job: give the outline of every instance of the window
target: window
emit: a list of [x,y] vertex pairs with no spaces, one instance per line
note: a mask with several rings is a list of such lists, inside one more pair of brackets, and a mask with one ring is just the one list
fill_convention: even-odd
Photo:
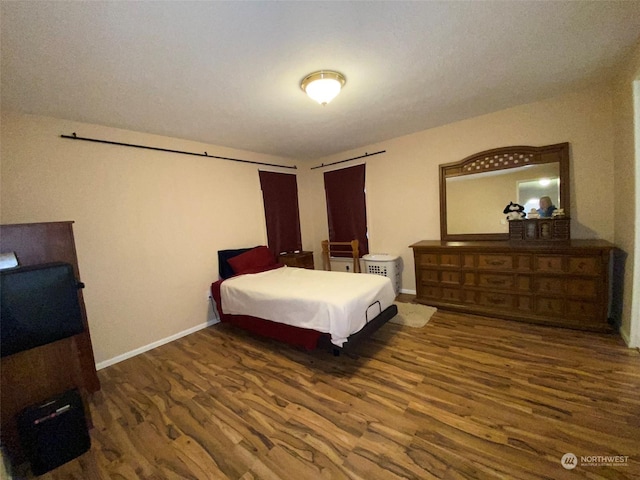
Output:
[[271,172],[259,171],[260,180],[263,197],[269,249],[277,256],[280,253],[298,251],[302,249],[299,215],[297,182],[296,175]]
[[[346,242],[355,239],[359,240],[359,252],[360,256],[368,253],[368,247],[365,192],[365,164],[324,173],[324,177],[327,207],[329,234],[329,240],[333,242]],[[344,256],[350,256],[350,250]]]

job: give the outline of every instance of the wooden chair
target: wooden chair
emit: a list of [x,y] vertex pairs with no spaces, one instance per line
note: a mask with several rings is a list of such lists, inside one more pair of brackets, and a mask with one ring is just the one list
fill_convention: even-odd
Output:
[[[359,242],[357,239],[349,242],[329,242],[328,240],[324,240],[321,242],[322,246],[322,251],[323,269],[326,270],[331,271],[330,256],[331,258],[332,247],[345,247],[350,246],[353,259],[353,273],[361,273],[359,258]],[[347,250],[343,248],[337,250],[333,250],[334,252],[338,251],[343,253]]]

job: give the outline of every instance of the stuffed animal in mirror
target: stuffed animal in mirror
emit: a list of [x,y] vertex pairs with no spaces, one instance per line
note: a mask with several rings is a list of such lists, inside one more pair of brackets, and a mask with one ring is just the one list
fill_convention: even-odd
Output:
[[506,214],[506,218],[508,221],[515,220],[520,220],[526,217],[526,213],[524,211],[524,206],[516,203],[510,202],[503,211],[504,214]]

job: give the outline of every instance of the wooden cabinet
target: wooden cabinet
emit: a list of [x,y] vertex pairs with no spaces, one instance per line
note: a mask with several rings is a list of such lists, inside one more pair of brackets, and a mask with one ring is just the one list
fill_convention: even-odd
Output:
[[297,267],[301,268],[314,269],[314,260],[312,251],[301,251],[301,252],[282,254],[278,256],[278,262],[286,265],[292,267]]
[[611,330],[608,320],[609,298],[609,261],[613,245],[601,240],[572,240],[565,242],[519,242],[497,241],[457,242],[422,241],[410,246],[414,251],[417,297],[418,302],[445,309],[496,317],[586,330],[601,331]]
[[570,239],[570,219],[566,217],[555,217],[551,218],[547,218],[515,220],[509,221],[509,240],[538,241],[566,241]]
[[[80,289],[78,295],[84,329],[82,333],[28,350],[4,357],[0,360],[2,381],[0,409],[2,443],[6,446],[9,455],[15,459],[21,459],[22,455],[17,436],[16,414],[28,406],[48,399],[72,388],[79,388],[82,394],[90,424],[90,412],[87,407],[87,395],[100,389],[82,292]],[[20,266],[36,265],[52,262],[63,262],[71,264],[78,282],[80,278],[71,221],[44,223],[5,225],[0,226],[0,231],[2,252],[15,252]]]

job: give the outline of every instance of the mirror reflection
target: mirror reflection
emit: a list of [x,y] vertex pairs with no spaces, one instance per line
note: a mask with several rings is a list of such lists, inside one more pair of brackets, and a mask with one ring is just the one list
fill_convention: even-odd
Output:
[[560,207],[560,181],[559,177],[552,178],[542,177],[542,178],[530,181],[518,181],[518,203],[524,207],[524,212],[527,213],[527,218],[551,218],[556,210]]
[[[528,165],[516,168],[446,178],[447,231],[449,235],[484,233],[508,233],[508,223],[503,212],[506,205],[512,202],[523,205],[528,218],[534,212],[539,214],[540,204],[546,205],[546,196],[554,208],[562,208],[560,196],[560,164],[552,163]],[[548,207],[544,213],[551,215],[552,209]]]

